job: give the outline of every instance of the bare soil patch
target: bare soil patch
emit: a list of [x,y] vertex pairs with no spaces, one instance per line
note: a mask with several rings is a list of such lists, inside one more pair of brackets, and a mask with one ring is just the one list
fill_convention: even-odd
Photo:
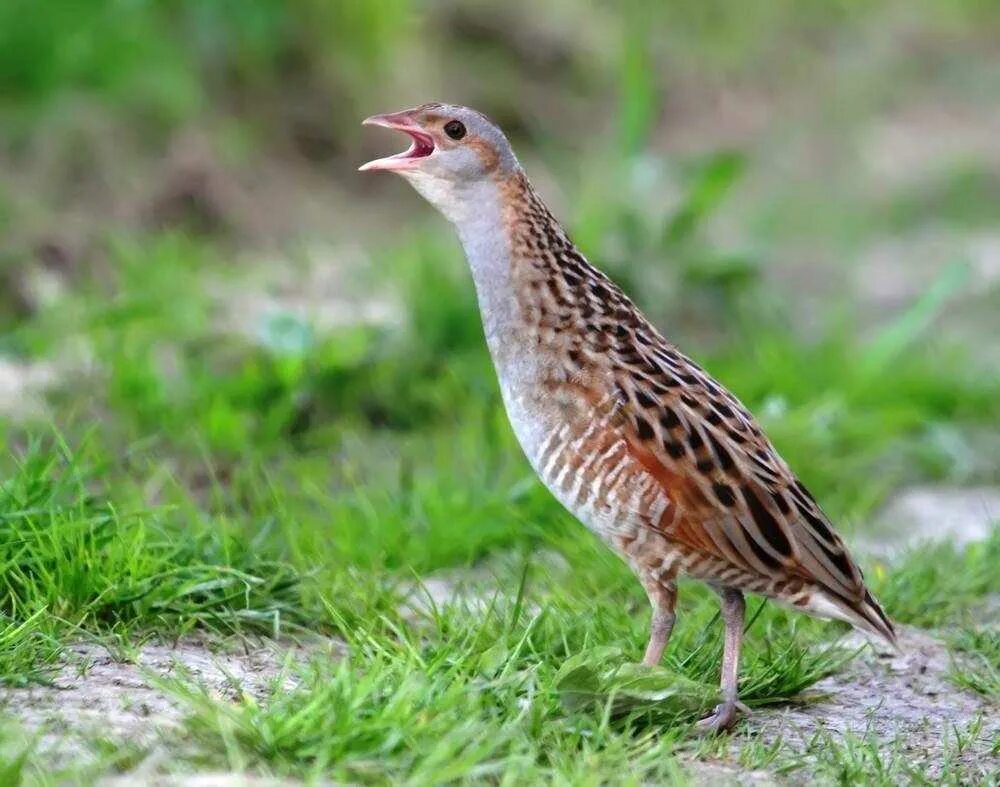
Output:
[[[902,630],[900,655],[865,651],[841,672],[820,682],[798,704],[758,710],[744,722],[732,738],[729,762],[690,762],[690,774],[696,782],[718,784],[798,783],[801,770],[779,777],[766,770],[748,770],[737,764],[741,747],[755,738],[769,745],[780,738],[789,756],[815,758],[825,735],[838,742],[848,737],[876,742],[881,750],[902,753],[932,779],[947,775],[974,782],[1000,771],[1000,760],[992,749],[1000,735],[998,704],[957,687],[947,679],[953,658],[942,644],[924,631],[909,628]],[[181,724],[184,710],[156,684],[156,677],[186,677],[224,698],[244,691],[262,698],[277,679],[291,689],[295,684],[294,670],[285,669],[322,650],[336,654],[342,648],[338,643],[304,646],[260,641],[241,649],[221,649],[193,638],[173,645],[153,643],[143,646],[132,660],[115,659],[105,648],[93,645],[75,645],[51,685],[0,690],[0,706],[32,733],[40,734],[39,747],[50,753],[55,766],[88,756],[87,742],[95,736],[145,747],[155,745],[161,732]],[[206,774],[172,777],[163,774],[164,758],[154,755],[134,776],[156,784],[272,784],[237,774]],[[859,647],[862,640],[849,634],[844,646]],[[956,735],[964,736],[963,746],[956,747]]]
[[[804,698],[821,697],[818,701],[807,701],[773,709],[758,710],[744,722],[744,735],[734,737],[732,756],[737,757],[740,746],[749,738],[759,736],[767,744],[779,739],[792,751],[812,759],[820,756],[826,734],[835,742],[849,737],[876,743],[882,753],[897,752],[931,780],[947,776],[963,783],[978,783],[1000,772],[1000,760],[994,747],[1000,737],[1000,718],[997,703],[957,687],[947,678],[954,658],[943,644],[922,630],[906,627],[900,631],[900,654],[876,653],[868,648],[843,670],[816,684]],[[847,647],[857,647],[865,640],[853,633],[844,639]],[[958,745],[956,736],[962,736],[962,745]]]
[[185,712],[156,682],[157,678],[183,678],[192,680],[214,694],[225,697],[247,692],[261,699],[277,679],[290,688],[297,682],[293,667],[315,653],[340,649],[332,640],[306,646],[261,640],[236,649],[230,645],[223,648],[192,637],[173,644],[147,643],[128,659],[111,654],[105,647],[89,644],[74,645],[50,685],[0,689],[0,711],[15,718],[31,734],[39,734],[39,749],[50,752],[56,765],[88,753],[87,741],[97,737],[140,746],[151,746],[163,731],[180,724]]

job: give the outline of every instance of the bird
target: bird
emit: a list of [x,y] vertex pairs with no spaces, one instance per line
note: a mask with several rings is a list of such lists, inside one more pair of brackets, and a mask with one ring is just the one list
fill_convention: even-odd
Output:
[[484,331],[510,425],[531,467],[559,502],[628,564],[647,594],[653,612],[643,665],[658,665],[674,627],[678,576],[700,580],[718,593],[724,630],[720,685],[722,702],[698,726],[709,734],[730,729],[748,709],[739,699],[738,685],[747,591],[817,617],[839,619],[896,647],[895,626],[866,585],[862,572],[812,495],[783,460],[746,407],[703,368],[666,339],[617,285],[585,258],[531,184],[502,130],[484,114],[459,104],[429,103],[407,110],[371,116],[362,123],[405,133],[411,138],[408,150],[363,164],[359,170],[400,174],[454,226],[470,267]]

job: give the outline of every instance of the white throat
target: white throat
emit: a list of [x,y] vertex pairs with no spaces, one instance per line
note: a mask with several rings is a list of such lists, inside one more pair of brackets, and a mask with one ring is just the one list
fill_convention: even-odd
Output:
[[509,241],[504,229],[502,204],[498,185],[489,177],[458,184],[417,172],[405,173],[415,189],[442,213],[455,227],[472,272],[487,342],[495,362],[499,365],[503,356],[512,349],[513,333],[517,325],[516,300],[512,282]]

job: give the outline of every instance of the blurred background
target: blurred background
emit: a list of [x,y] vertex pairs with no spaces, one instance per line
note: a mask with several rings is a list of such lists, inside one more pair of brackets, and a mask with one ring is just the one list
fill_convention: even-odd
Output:
[[[529,173],[586,253],[631,291],[661,328],[757,409],[779,445],[840,516],[860,521],[895,488],[913,482],[993,483],[999,478],[1000,290],[1000,6],[987,0],[608,2],[520,2],[252,0],[90,0],[83,2],[5,0],[0,15],[0,434],[15,453],[53,425],[75,445],[87,436],[124,467],[145,502],[161,502],[167,475],[195,497],[214,483],[238,510],[240,473],[313,480],[324,492],[388,483],[405,497],[429,447],[496,434],[500,462],[526,473],[501,417],[467,272],[450,228],[398,179],[356,173],[361,161],[402,148],[404,140],[359,125],[366,115],[436,100],[469,104],[491,115],[508,131]],[[458,551],[463,559],[513,535],[498,523]]]

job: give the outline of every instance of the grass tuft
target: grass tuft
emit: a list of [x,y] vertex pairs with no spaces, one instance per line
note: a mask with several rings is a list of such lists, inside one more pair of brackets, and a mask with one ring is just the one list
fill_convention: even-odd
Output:
[[985,599],[1000,593],[1000,581],[996,569],[1000,555],[1000,529],[995,529],[989,539],[958,549],[946,542],[913,550],[891,572],[879,571],[873,581],[876,594],[883,602],[892,617],[900,622],[927,627],[964,624],[963,614]]
[[1000,630],[996,627],[973,627],[969,626],[950,639],[949,644],[958,654],[954,660],[950,676],[953,682],[961,687],[973,690],[994,701],[1000,699]]

